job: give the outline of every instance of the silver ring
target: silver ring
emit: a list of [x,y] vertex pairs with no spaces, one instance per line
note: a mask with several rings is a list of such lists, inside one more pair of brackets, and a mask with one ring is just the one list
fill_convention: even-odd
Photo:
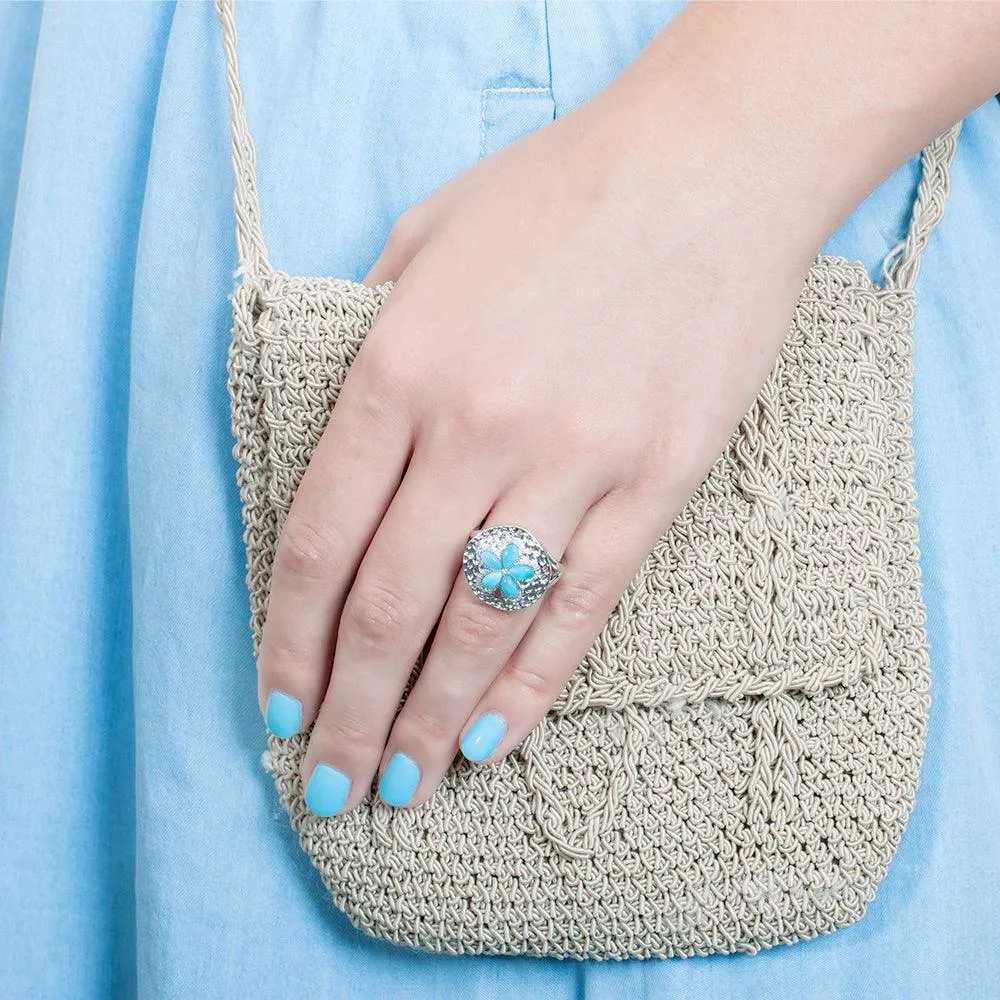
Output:
[[537,602],[562,573],[561,564],[550,555],[530,531],[514,525],[497,525],[474,531],[470,536],[463,554],[463,571],[473,592],[480,600],[502,610],[516,610],[528,607]]

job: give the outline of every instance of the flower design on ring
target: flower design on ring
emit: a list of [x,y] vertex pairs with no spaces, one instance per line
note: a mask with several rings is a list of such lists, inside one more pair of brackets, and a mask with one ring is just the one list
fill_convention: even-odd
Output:
[[511,599],[519,595],[521,583],[532,579],[536,573],[534,567],[527,563],[519,563],[520,552],[517,543],[510,542],[499,555],[495,551],[485,548],[480,551],[480,560],[489,572],[483,575],[480,582],[484,590],[493,591],[499,588],[505,599]]

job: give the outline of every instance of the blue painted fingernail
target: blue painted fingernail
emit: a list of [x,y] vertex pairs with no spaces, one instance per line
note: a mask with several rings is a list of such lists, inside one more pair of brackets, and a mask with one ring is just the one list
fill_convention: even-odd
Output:
[[271,690],[266,703],[265,718],[268,729],[275,735],[282,738],[288,738],[295,735],[301,727],[302,715],[302,706],[298,700],[278,690]]
[[479,716],[461,740],[460,748],[464,756],[471,761],[482,761],[489,757],[497,747],[505,735],[507,728],[507,723],[503,716],[496,712],[488,712]]
[[326,817],[334,815],[340,811],[347,799],[351,785],[351,778],[339,769],[321,763],[316,766],[305,789],[304,798],[309,810],[319,816]]
[[410,800],[420,780],[420,769],[414,760],[402,752],[395,752],[390,760],[381,778],[378,788],[379,794],[383,801],[392,806],[403,806]]

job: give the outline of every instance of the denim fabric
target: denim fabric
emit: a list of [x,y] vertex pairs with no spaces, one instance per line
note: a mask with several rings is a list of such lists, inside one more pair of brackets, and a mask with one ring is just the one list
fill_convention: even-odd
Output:
[[[1000,511],[994,490],[1000,471],[1000,107],[992,100],[970,116],[961,137],[948,213],[928,248],[919,280],[914,416],[922,559],[934,670],[930,733],[918,802],[899,852],[865,920],[836,934],[753,956],[615,963],[423,955],[366,938],[336,911],[295,839],[260,762],[265,730],[257,706],[225,372],[234,246],[223,66],[214,12],[209,4],[14,4],[0,6],[0,470],[0,979],[5,997],[28,998],[434,997],[943,998],[1000,996],[995,910],[1000,899],[1000,691],[997,674]],[[293,272],[362,278],[400,211],[472,162],[574,107],[612,79],[678,8],[674,3],[536,3],[248,5],[238,10],[248,115],[258,144],[264,227],[273,264]],[[830,240],[827,250],[863,260],[872,271],[903,232],[918,172],[910,162],[879,187]]]

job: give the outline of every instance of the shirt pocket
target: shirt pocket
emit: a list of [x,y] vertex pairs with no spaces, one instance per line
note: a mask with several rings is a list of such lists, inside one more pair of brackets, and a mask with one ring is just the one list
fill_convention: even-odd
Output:
[[489,86],[482,90],[480,109],[480,134],[479,153],[480,159],[555,119],[555,102],[551,88],[546,86],[514,86]]

